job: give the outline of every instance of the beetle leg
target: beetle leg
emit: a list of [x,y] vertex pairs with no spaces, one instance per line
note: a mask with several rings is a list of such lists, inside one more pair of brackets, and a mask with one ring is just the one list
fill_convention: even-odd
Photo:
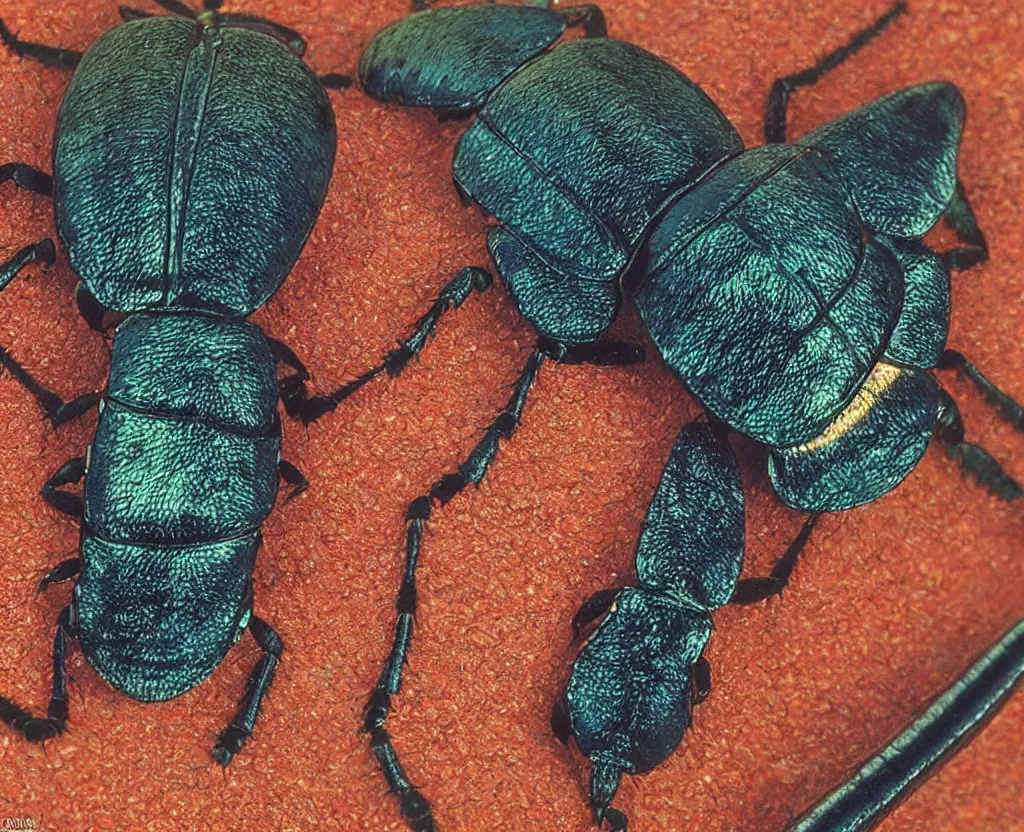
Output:
[[483,269],[472,267],[461,270],[442,290],[428,311],[416,322],[414,332],[408,340],[398,342],[398,347],[385,355],[382,363],[370,369],[355,379],[341,386],[331,394],[311,397],[298,408],[300,417],[307,425],[335,409],[340,403],[367,383],[385,372],[390,377],[395,377],[406,367],[410,360],[421,352],[444,312],[452,308],[458,308],[468,297],[474,289],[482,292],[491,285],[492,276]]
[[896,19],[906,11],[906,3],[901,0],[891,7],[886,13],[867,28],[857,33],[849,42],[820,59],[814,66],[793,74],[776,79],[773,85],[766,105],[765,118],[765,135],[767,143],[784,143],[786,139],[786,125],[787,109],[790,95],[798,88],[815,84],[825,74],[838,66],[878,35]]
[[126,316],[122,313],[113,313],[102,305],[83,282],[79,281],[76,286],[75,295],[76,306],[81,316],[92,330],[106,336],[108,330],[120,323]]
[[130,21],[148,18],[155,16],[151,13],[133,7],[123,6],[119,6],[118,9],[119,14],[123,21]]
[[0,721],[7,724],[29,741],[42,743],[64,732],[67,723],[68,713],[67,686],[68,676],[65,665],[67,642],[73,635],[71,606],[63,608],[58,618],[58,625],[54,640],[53,651],[53,676],[52,691],[46,718],[33,717],[31,713],[5,697],[0,696]]
[[922,714],[878,753],[868,760],[842,784],[787,827],[785,832],[828,832],[871,829],[910,793],[928,778],[995,716],[1024,678],[1024,620],[1019,622],[947,689],[937,696]]
[[52,196],[52,178],[43,171],[20,162],[12,162],[0,166],[0,184],[12,179],[18,188],[44,196]]
[[599,366],[619,366],[643,363],[645,359],[645,351],[641,345],[605,338],[593,342],[569,345],[541,336],[538,340],[538,347],[549,357],[558,363],[574,365],[579,364],[591,364]]
[[958,409],[952,397],[944,390],[940,390],[940,408],[936,426],[938,438],[944,443],[948,457],[958,461],[964,471],[971,473],[979,484],[1006,501],[1011,502],[1024,494],[1024,489],[1004,471],[991,455],[980,446],[964,441],[964,426]]
[[[31,393],[54,427],[79,416],[98,402],[101,394],[95,393],[84,394],[67,404],[56,394],[39,384],[4,348],[0,346],[0,364]],[[47,238],[39,242],[24,247],[0,266],[0,290],[6,287],[21,270],[32,263],[52,264],[56,256],[52,239]],[[35,175],[46,176],[28,167],[28,173],[19,172],[16,163],[11,166],[4,166],[11,170],[10,177],[18,182],[19,176],[31,183]],[[36,184],[42,186],[42,182],[37,180]]]
[[289,367],[296,372],[279,380],[278,385],[279,395],[288,415],[293,418],[299,418],[302,406],[308,398],[305,382],[310,379],[310,375],[303,363],[289,346],[280,340],[268,337],[267,340],[273,357],[276,364]]
[[320,82],[326,89],[349,89],[354,83],[352,76],[340,73],[327,73],[317,76]]
[[68,461],[48,479],[39,493],[47,503],[62,513],[70,516],[81,517],[84,511],[84,504],[81,496],[60,490],[60,486],[72,484],[80,482],[86,473],[86,462],[85,457],[79,457]]
[[768,577],[752,578],[745,579],[738,582],[729,603],[744,604],[757,603],[782,592],[788,583],[796,564],[798,558],[806,544],[814,527],[821,515],[820,511],[810,515],[794,540],[776,563]]
[[942,260],[947,270],[963,271],[986,261],[989,256],[988,247],[984,235],[979,227],[976,216],[969,202],[962,182],[958,180],[956,190],[943,216],[946,225],[954,231],[958,239],[966,245],[949,250],[942,255]]
[[31,58],[42,63],[47,66],[70,70],[75,69],[83,56],[82,52],[23,41],[14,36],[0,19],[0,40],[5,45],[15,54],[21,57]]
[[956,369],[961,377],[967,376],[983,395],[988,403],[996,409],[1000,416],[1019,431],[1024,431],[1024,407],[998,388],[973,364],[960,352],[946,349],[937,363],[937,369]]
[[431,516],[434,500],[444,506],[469,484],[479,485],[497,454],[500,439],[510,438],[521,420],[527,397],[544,358],[544,353],[538,348],[531,353],[505,408],[487,429],[484,436],[455,473],[445,475],[434,484],[429,493],[414,500],[407,509],[406,561],[401,587],[396,600],[397,618],[392,648],[381,675],[366,705],[363,730],[371,735],[371,749],[380,764],[391,791],[399,797],[402,813],[413,829],[422,832],[434,829],[429,804],[407,778],[384,726],[391,707],[391,697],[400,691],[402,669],[410,648],[417,602],[415,578],[424,527]]
[[257,663],[248,681],[245,693],[240,703],[238,711],[232,722],[221,734],[212,752],[214,758],[221,766],[227,766],[252,734],[262,701],[272,682],[283,648],[283,644],[280,637],[270,625],[253,615],[249,627],[258,645],[264,650],[264,654]]
[[69,402],[65,403],[61,397],[41,385],[14,359],[10,356],[4,348],[0,347],[0,364],[32,394],[54,428],[81,415],[98,403],[103,394],[97,393],[84,394]]
[[603,615],[611,608],[621,591],[621,588],[612,588],[598,591],[587,600],[580,608],[573,619],[572,624],[574,639],[578,639],[582,631],[591,623]]
[[708,697],[712,690],[712,682],[711,667],[708,661],[705,657],[701,656],[694,664],[692,669],[693,677],[693,690],[691,704],[695,706],[704,702]]
[[307,490],[309,483],[307,479],[296,466],[282,459],[278,464],[280,474],[286,483],[294,487],[286,499],[286,501],[290,501]]
[[607,27],[604,15],[601,9],[595,5],[582,5],[558,10],[551,8],[552,4],[548,2],[545,7],[565,17],[567,27],[582,26],[585,38],[607,38]]
[[0,264],[0,291],[4,288],[27,266],[34,263],[39,263],[50,265],[55,261],[55,250],[52,239],[46,238],[36,243],[30,244],[22,248],[6,261]]
[[63,561],[53,568],[40,581],[37,588],[38,593],[45,591],[50,585],[63,582],[72,578],[79,574],[81,567],[81,558],[75,557]]

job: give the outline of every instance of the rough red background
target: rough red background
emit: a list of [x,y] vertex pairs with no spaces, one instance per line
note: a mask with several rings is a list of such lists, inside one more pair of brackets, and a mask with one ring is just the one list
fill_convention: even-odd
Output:
[[[285,452],[312,480],[308,494],[272,513],[255,579],[257,612],[279,628],[288,650],[254,738],[225,774],[209,758],[209,748],[232,714],[258,650],[247,637],[209,681],[171,703],[142,705],[111,690],[74,650],[71,730],[43,751],[0,729],[0,818],[39,818],[44,830],[391,830],[403,828],[358,730],[363,703],[390,642],[406,504],[466,453],[503,402],[533,339],[500,286],[445,320],[422,360],[393,383],[376,382],[310,431],[286,424]],[[629,369],[544,367],[521,426],[480,489],[463,494],[438,515],[426,538],[417,639],[392,728],[410,771],[431,799],[443,831],[588,829],[581,758],[557,745],[548,728],[548,712],[571,656],[569,618],[590,592],[631,580],[633,543],[674,435],[698,408],[654,357]],[[905,484],[879,503],[823,520],[785,597],[758,607],[721,610],[709,651],[717,685],[680,750],[655,772],[625,781],[619,801],[636,830],[777,830],[902,725],[1024,610],[1021,513],[967,483],[936,447]],[[355,89],[331,95],[338,122],[339,154],[327,206],[293,275],[255,319],[305,358],[321,390],[359,373],[394,343],[459,266],[486,262],[482,218],[457,203],[448,168],[459,125],[372,102]],[[793,135],[900,86],[942,77],[958,83],[969,105],[960,169],[991,245],[991,263],[955,278],[951,345],[966,352],[1017,398],[1024,401],[1024,221],[1024,84],[1022,16],[1017,0],[913,0],[908,17],[824,84],[795,98]],[[751,144],[760,142],[763,103],[774,76],[803,68],[881,13],[887,2],[622,0],[605,6],[611,33],[661,55],[706,88]],[[38,577],[76,548],[78,529],[35,496],[46,476],[88,444],[96,416],[53,433],[20,387],[0,378],[0,691],[40,711],[49,695],[51,633],[68,588],[35,598]],[[985,733],[881,827],[887,830],[1024,830],[1024,695],[1018,694]],[[103,386],[106,348],[75,314],[72,273],[62,262],[14,282],[0,300],[0,343],[66,397]],[[230,8],[269,16],[308,34],[310,63],[320,71],[354,71],[360,51],[378,29],[406,13],[407,0],[252,1]],[[0,52],[0,161],[19,159],[48,169],[52,126],[66,76]],[[82,49],[118,19],[114,3],[1,0],[0,17],[25,37]],[[747,450],[748,574],[762,574],[800,526],[800,518],[770,497],[760,452]],[[970,432],[1024,480],[1024,443],[964,383],[948,378]],[[50,205],[7,184],[0,191],[0,239],[4,254],[52,232]],[[641,337],[637,319],[630,314],[616,334]]]

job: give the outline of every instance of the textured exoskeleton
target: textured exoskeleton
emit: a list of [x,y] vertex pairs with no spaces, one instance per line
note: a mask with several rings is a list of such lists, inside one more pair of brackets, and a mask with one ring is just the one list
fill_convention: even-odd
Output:
[[[815,513],[851,508],[884,496],[914,469],[934,433],[984,485],[1008,500],[1022,492],[985,451],[965,442],[957,407],[927,371],[954,366],[968,374],[1013,422],[1024,426],[1024,412],[958,353],[945,350],[950,308],[949,268],[969,268],[987,257],[985,242],[957,178],[957,158],[965,112],[962,96],[950,82],[927,83],[892,93],[787,144],[784,117],[789,93],[838,65],[906,10],[902,3],[810,70],[777,80],[768,103],[765,146],[749,149],[713,101],[682,73],[641,48],[604,36],[603,17],[597,7],[529,8],[490,5],[419,11],[378,34],[361,59],[363,89],[381,101],[428,107],[443,116],[476,114],[458,142],[452,166],[457,192],[496,220],[487,237],[490,254],[518,309],[548,346],[532,355],[506,411],[459,472],[440,481],[430,496],[443,501],[468,482],[478,482],[501,437],[511,435],[542,356],[597,348],[625,301],[633,300],[662,359],[719,424],[768,446],[772,486],[789,506]],[[687,725],[689,673],[707,635],[707,610],[729,600],[735,580],[718,573],[723,562],[738,566],[740,551],[730,548],[695,559],[686,575],[645,577],[654,527],[664,530],[658,492],[638,554],[641,587],[593,598],[580,613],[586,620],[618,600],[576,662],[562,720],[594,763],[591,803],[596,815],[624,829],[625,815],[608,809],[620,771],[646,771],[675,747]],[[368,710],[367,725],[387,777],[415,829],[430,829],[429,817],[394,757],[383,726],[412,627],[400,617],[393,650]],[[792,570],[799,547],[785,555],[771,577],[740,586],[733,600],[753,601],[779,590]],[[964,245],[940,256],[919,239],[944,216]],[[673,565],[705,526],[680,514]],[[409,514],[418,544],[410,547],[403,594],[409,591],[424,514]],[[580,23],[586,37],[558,42],[567,26]],[[679,484],[671,461],[661,487]],[[724,486],[703,480],[711,500]],[[651,685],[650,700],[633,693]],[[701,596],[710,587],[725,595]]]
[[[140,701],[166,700],[187,691],[209,675],[248,628],[263,650],[235,718],[214,747],[214,759],[226,765],[250,735],[284,647],[275,630],[253,614],[252,574],[264,522],[277,496],[279,476],[300,493],[308,484],[299,469],[280,458],[281,428],[277,401],[296,419],[311,408],[325,414],[374,377],[399,373],[424,346],[442,314],[491,281],[481,269],[464,269],[450,281],[410,335],[374,367],[329,395],[306,396],[307,371],[293,351],[244,320],[274,294],[295,263],[324,203],[335,157],[335,124],[325,89],[350,86],[351,79],[335,73],[316,77],[301,59],[306,44],[297,32],[262,18],[219,12],[220,0],[208,0],[197,13],[177,0],[157,0],[177,17],[156,17],[138,9],[120,7],[125,23],[102,35],[85,54],[19,40],[0,22],[0,38],[12,53],[75,72],[61,103],[54,140],[53,177],[18,162],[0,166],[0,179],[54,198],[57,231],[80,283],[78,307],[94,329],[105,330],[115,314],[122,318],[114,339],[107,390],[64,403],[0,348],[0,362],[35,398],[55,426],[99,404],[101,411],[95,439],[84,457],[71,460],[46,482],[42,494],[54,507],[82,518],[80,555],[55,567],[40,587],[79,576],[71,603],[61,614],[54,646],[54,690],[47,717],[40,719],[0,696],[0,718],[31,740],[43,740],[63,731],[67,721],[66,641],[76,636],[89,663],[114,687]],[[54,245],[49,239],[26,247],[0,266],[0,289],[30,262],[54,262]],[[84,478],[84,499],[60,489]],[[278,380],[282,365],[295,372]]]
[[[274,293],[295,263],[325,199],[336,149],[332,108],[318,78],[279,39],[218,17],[211,7],[201,19],[147,16],[127,22],[103,34],[84,55],[63,62],[78,65],[60,105],[54,143],[52,191],[58,235],[81,282],[80,305],[95,324],[108,311],[126,314],[114,338],[107,390],[64,405],[46,390],[40,401],[55,424],[99,401],[101,418],[86,457],[72,460],[47,482],[42,494],[59,509],[82,517],[80,556],[53,569],[41,586],[78,575],[71,603],[61,615],[55,648],[54,694],[46,719],[38,719],[0,697],[0,717],[32,740],[63,732],[67,717],[65,639],[76,636],[87,660],[113,687],[140,701],[164,701],[188,690],[209,676],[248,627],[264,651],[234,722],[221,735],[213,756],[225,765],[249,736],[283,648],[275,630],[253,615],[251,575],[261,541],[260,528],[275,502],[280,473],[298,486],[302,475],[281,459],[276,365],[281,353],[247,317]],[[44,60],[56,50],[16,41],[4,30],[10,48]],[[84,500],[58,488],[84,478]],[[38,192],[50,192],[46,175],[38,172]],[[5,268],[5,284],[18,271]]]

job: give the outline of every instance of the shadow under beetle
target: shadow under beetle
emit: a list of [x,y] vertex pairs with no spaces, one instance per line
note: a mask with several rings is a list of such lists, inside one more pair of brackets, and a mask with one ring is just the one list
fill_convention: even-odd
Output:
[[[384,725],[411,641],[416,561],[433,500],[444,504],[469,483],[480,483],[502,439],[513,434],[544,357],[602,353],[601,337],[631,297],[663,360],[706,409],[715,426],[689,426],[680,434],[645,522],[636,557],[640,586],[601,592],[582,605],[574,627],[602,620],[581,650],[552,720],[557,736],[574,739],[592,764],[590,803],[597,821],[625,830],[626,816],[610,807],[622,772],[645,773],[674,751],[690,721],[691,709],[711,688],[702,651],[711,629],[710,611],[728,602],[761,601],[783,588],[819,514],[866,504],[893,489],[916,466],[933,434],[979,482],[1009,501],[1022,490],[982,448],[966,442],[957,406],[927,370],[958,368],[1020,429],[1024,412],[959,353],[945,349],[950,309],[949,269],[966,269],[987,259],[987,247],[955,170],[966,105],[955,86],[941,81],[897,91],[786,144],[786,107],[791,93],[839,65],[906,10],[902,2],[813,67],[775,81],[766,107],[766,146],[747,150],[737,132],[707,95],[676,69],[638,47],[606,37],[603,14],[595,5],[566,8],[489,5],[432,9],[419,2],[414,13],[378,34],[363,53],[358,72],[364,91],[380,101],[429,108],[442,118],[476,115],[458,142],[452,166],[455,187],[465,206],[474,202],[498,222],[488,231],[488,250],[519,311],[541,335],[507,406],[460,468],[409,506],[406,562],[393,647],[364,717],[374,754],[413,829],[434,829],[429,806],[405,775]],[[725,429],[746,435],[769,448],[769,478],[784,503],[813,514],[769,577],[740,581],[744,504]],[[941,217],[952,227],[962,245],[940,256],[920,241]],[[582,27],[582,38],[558,42],[570,26]]]
[[[176,698],[209,676],[248,627],[264,653],[253,670],[236,716],[215,745],[213,757],[226,766],[251,733],[284,647],[274,628],[253,614],[252,570],[261,541],[260,527],[276,499],[279,475],[299,493],[307,484],[299,469],[280,459],[279,396],[290,414],[304,401],[308,374],[294,352],[244,319],[269,299],[292,268],[320,212],[332,172],[336,140],[333,113],[323,87],[348,87],[345,75],[315,76],[300,58],[306,46],[297,32],[260,18],[221,13],[213,0],[198,14],[175,0],[157,0],[178,17],[156,17],[138,9],[121,8],[125,23],[103,34],[86,54],[18,40],[0,21],[0,35],[11,52],[75,72],[61,103],[54,142],[53,177],[18,162],[0,166],[0,179],[53,198],[57,230],[79,283],[77,305],[94,329],[102,330],[111,312],[126,316],[115,331],[107,390],[63,403],[0,348],[0,363],[31,392],[54,426],[100,405],[96,437],[85,456],[71,460],[47,480],[41,495],[61,512],[81,517],[80,557],[64,561],[41,580],[40,589],[77,576],[71,603],[60,612],[53,653],[53,690],[46,718],[36,718],[9,699],[0,696],[0,718],[29,740],[42,741],[64,732],[68,715],[66,649],[76,637],[88,662],[109,684],[140,702]],[[443,311],[489,283],[486,272],[467,268],[448,285],[412,336],[350,389],[386,370],[394,375],[421,349]],[[30,262],[54,262],[54,244],[48,239],[26,247],[0,266],[0,289]],[[84,480],[84,499],[60,488]],[[279,364],[295,371],[278,382]]]

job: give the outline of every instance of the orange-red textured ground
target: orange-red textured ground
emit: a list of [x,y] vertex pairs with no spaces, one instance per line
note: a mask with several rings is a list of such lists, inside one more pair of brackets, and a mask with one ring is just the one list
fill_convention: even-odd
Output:
[[[209,748],[232,713],[257,650],[248,637],[208,682],[171,703],[141,706],[112,691],[74,651],[71,731],[44,751],[0,729],[0,818],[39,818],[44,830],[391,830],[403,828],[356,728],[391,635],[406,503],[464,455],[503,402],[532,338],[498,286],[445,321],[422,361],[393,383],[375,383],[309,431],[286,424],[285,452],[312,480],[308,494],[271,515],[255,580],[257,610],[282,633],[288,650],[254,739],[225,774],[210,759]],[[441,830],[587,830],[580,759],[554,742],[547,725],[550,706],[571,655],[569,619],[591,591],[630,580],[635,536],[678,427],[698,413],[693,402],[654,357],[640,368],[544,368],[521,427],[480,489],[456,498],[429,529],[422,571],[418,636],[392,728],[409,769],[434,804]],[[879,503],[823,520],[786,596],[761,607],[721,610],[709,652],[717,686],[677,754],[650,775],[625,781],[619,802],[637,830],[776,830],[891,734],[1024,610],[1024,525],[1020,507],[1008,507],[963,480],[938,448],[932,448],[906,484]],[[328,202],[303,256],[281,291],[254,319],[304,357],[321,389],[360,372],[391,346],[457,268],[486,261],[482,217],[458,207],[448,165],[459,125],[372,102],[356,90],[332,94],[340,147]],[[1016,0],[912,0],[910,15],[821,86],[796,96],[793,135],[897,87],[942,77],[958,83],[970,107],[960,169],[993,251],[990,264],[955,278],[951,345],[968,353],[1018,399],[1024,399],[1024,65],[1024,17]],[[611,32],[668,59],[706,89],[752,144],[760,141],[764,100],[774,76],[805,67],[883,11],[887,2],[620,0],[605,7]],[[3,376],[0,392],[0,691],[38,710],[46,706],[53,624],[68,589],[35,598],[38,577],[76,547],[77,528],[35,496],[45,477],[88,444],[95,417],[53,433],[18,384]],[[983,735],[884,824],[886,832],[1024,829],[1024,695],[1019,694]],[[65,397],[102,386],[107,352],[73,310],[71,271],[61,262],[13,283],[0,297],[0,342]],[[230,8],[265,15],[307,33],[313,67],[351,72],[373,32],[406,13],[406,0],[250,1]],[[66,77],[0,52],[0,161],[23,160],[48,169],[54,115]],[[81,48],[118,20],[113,1],[1,0],[0,17],[25,37]],[[759,454],[747,455],[749,574],[762,573],[799,527],[799,517],[771,499]],[[948,378],[970,431],[1024,480],[1024,443],[964,383]],[[49,201],[0,188],[0,242],[4,253],[53,232]],[[629,316],[616,331],[639,337],[638,321]]]

